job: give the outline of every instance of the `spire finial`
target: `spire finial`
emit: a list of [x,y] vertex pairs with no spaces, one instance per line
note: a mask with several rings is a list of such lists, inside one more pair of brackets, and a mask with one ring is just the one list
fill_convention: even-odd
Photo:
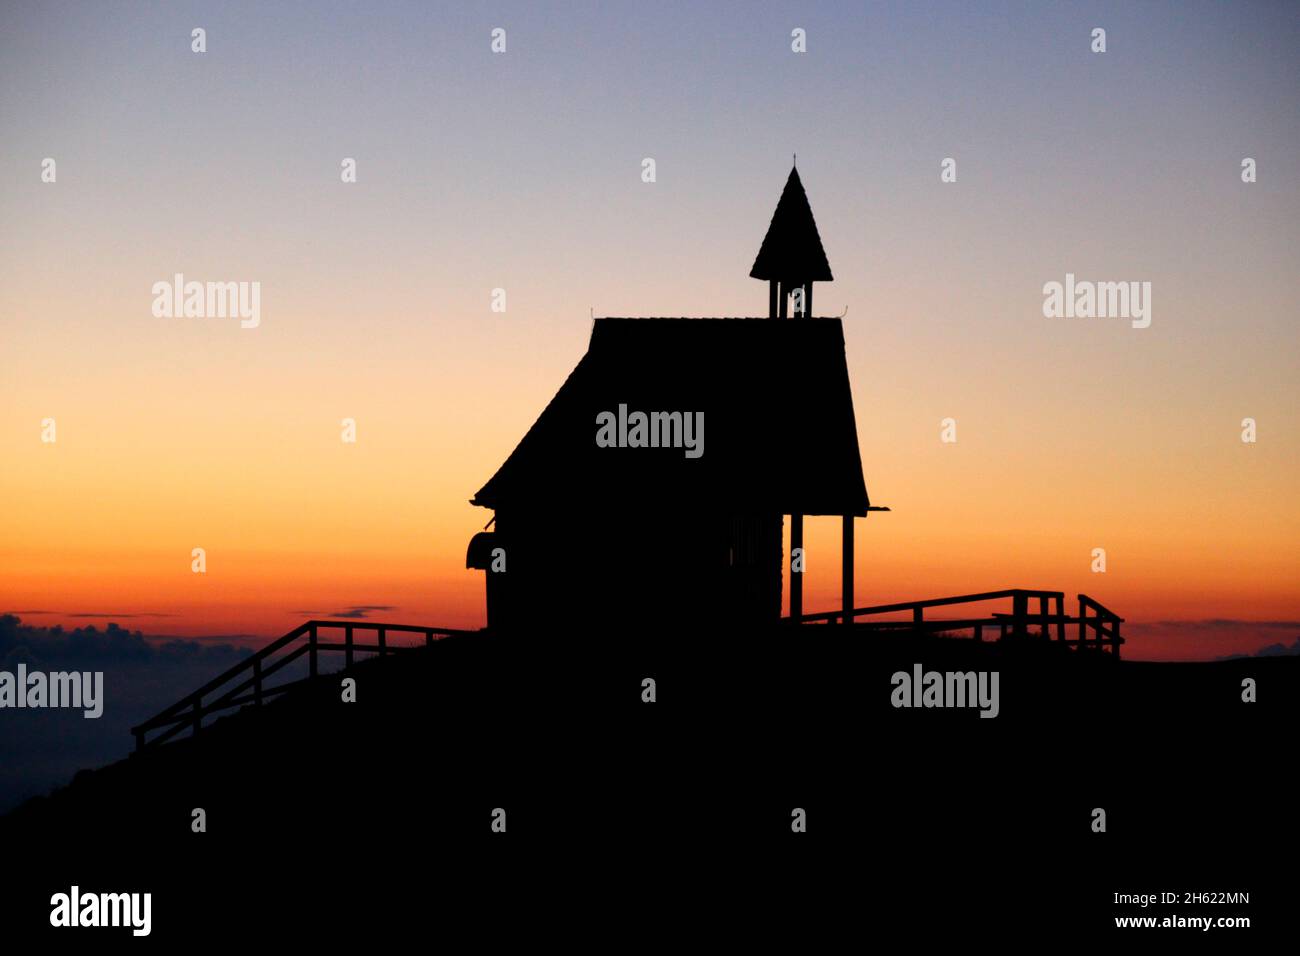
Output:
[[797,167],[797,153],[793,153],[792,156],[793,157],[792,161],[792,165]]

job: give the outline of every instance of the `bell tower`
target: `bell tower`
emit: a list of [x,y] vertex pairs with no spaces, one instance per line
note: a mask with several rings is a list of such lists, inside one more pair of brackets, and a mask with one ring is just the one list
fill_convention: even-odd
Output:
[[[769,319],[786,319],[791,316],[791,299],[794,299],[793,316],[802,318],[811,316],[814,281],[834,281],[821,241],[810,206],[796,167],[792,166],[790,173],[749,276],[769,282]],[[794,553],[804,553],[803,514],[790,514],[790,554],[785,565],[789,573],[790,617],[797,620],[803,613],[803,572],[794,568]],[[852,584],[853,524],[850,516],[844,518],[844,567],[842,583],[846,612],[852,608]]]
[[769,282],[769,318],[784,319],[792,316],[803,317],[812,316],[812,294],[814,281],[834,281],[808,200],[796,168],[792,168],[749,276]]

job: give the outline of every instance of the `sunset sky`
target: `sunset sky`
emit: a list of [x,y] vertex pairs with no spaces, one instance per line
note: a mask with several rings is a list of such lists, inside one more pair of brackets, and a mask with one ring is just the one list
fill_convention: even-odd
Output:
[[[466,543],[493,515],[467,501],[503,461],[585,351],[594,315],[766,315],[767,287],[747,276],[795,154],[836,281],[817,286],[817,313],[843,314],[864,470],[873,503],[893,508],[858,525],[856,593],[860,606],[1015,586],[1088,593],[1125,617],[1131,658],[1210,659],[1300,637],[1300,262],[1300,14],[1285,4],[676,4],[186,3],[16,4],[0,10],[0,605],[36,625],[118,622],[147,634],[271,638],[304,621],[369,605],[369,618],[449,627],[483,624],[483,572],[464,569]],[[220,318],[155,318],[150,287],[181,272],[188,279],[261,283],[261,326]],[[1115,318],[1044,318],[1043,285],[1066,277],[1152,283],[1151,327]],[[839,521],[809,519],[806,609],[832,609],[838,600]],[[357,419],[357,443],[341,442],[341,418]],[[957,443],[940,442],[940,421],[957,419]],[[190,572],[194,547],[207,550],[207,574]],[[1092,28],[1107,30],[1107,52],[1090,52]],[[356,158],[357,183],[340,182],[343,158]],[[1107,573],[1092,573],[1092,548],[1107,549]],[[207,53],[191,52],[192,28],[207,30]],[[1257,160],[1258,182],[1242,183],[1242,158]],[[492,28],[507,30],[507,52],[490,51]],[[940,183],[943,158],[956,159],[957,182]],[[791,52],[793,28],[807,30],[807,53]],[[1240,440],[1244,417],[1258,422],[1258,442]],[[489,310],[496,287],[508,292],[505,314]],[[41,182],[44,158],[57,161],[57,182]],[[641,181],[644,157],[656,160],[657,182]],[[41,441],[45,418],[56,419],[57,442]]]

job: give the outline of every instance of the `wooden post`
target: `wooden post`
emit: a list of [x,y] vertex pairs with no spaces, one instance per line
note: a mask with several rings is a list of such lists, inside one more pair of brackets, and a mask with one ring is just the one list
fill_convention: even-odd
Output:
[[1028,595],[1021,591],[1015,591],[1013,595],[1013,607],[1012,634],[1013,638],[1022,638],[1026,636],[1026,620],[1028,613]]
[[1113,626],[1112,648],[1114,656],[1117,661],[1120,657],[1120,625],[1119,621],[1114,621]]
[[920,631],[923,620],[923,607],[918,605],[913,608],[913,622],[915,630]]
[[1064,644],[1066,636],[1065,632],[1064,609],[1064,594],[1058,594],[1055,598],[1055,610],[1058,618],[1057,627],[1057,631],[1058,641]]
[[976,641],[983,641],[983,624],[976,624],[974,627],[974,637]]
[[314,622],[310,625],[309,644],[309,676],[314,679],[318,676],[317,626]]
[[854,521],[853,515],[843,515],[842,520],[842,601],[844,616],[843,624],[852,624],[852,612],[854,605]]
[[257,706],[261,706],[263,699],[262,674],[261,659],[256,656],[253,660],[254,684],[254,701]]
[[345,626],[345,667],[351,668],[354,662],[354,634],[352,625]]
[[426,642],[426,646],[430,648],[433,644],[434,639],[432,630],[428,630],[425,632]]
[[791,550],[790,565],[790,616],[796,623],[803,613],[803,571],[797,572],[793,571],[794,551],[804,548],[803,523],[803,514],[791,514],[790,546]]
[[1050,629],[1048,621],[1048,597],[1045,593],[1039,596],[1039,609],[1041,621],[1041,635],[1044,640],[1050,640]]
[[384,627],[378,627],[378,652],[380,656],[385,655],[387,650],[386,645],[386,631]]

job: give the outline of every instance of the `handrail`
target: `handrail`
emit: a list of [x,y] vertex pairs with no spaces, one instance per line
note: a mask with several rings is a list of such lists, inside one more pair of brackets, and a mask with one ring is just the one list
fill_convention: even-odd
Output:
[[[1000,639],[1029,637],[1029,626],[1041,627],[1042,637],[1050,639],[1050,629],[1055,626],[1057,643],[1084,648],[1103,648],[1107,645],[1117,659],[1124,640],[1119,633],[1124,619],[1094,599],[1082,594],[1078,594],[1079,610],[1077,618],[1065,614],[1064,592],[1045,590],[1014,588],[955,596],[857,608],[846,611],[829,611],[784,618],[784,623],[803,624],[823,622],[829,624],[848,622],[874,631],[909,630],[922,632],[972,630],[976,640],[982,640],[984,627],[997,628]],[[925,619],[924,610],[929,608],[1009,599],[1013,602],[1011,614],[992,612],[987,618]],[[912,611],[912,620],[858,622],[858,617]],[[1079,624],[1078,637],[1073,639],[1066,637],[1066,626]],[[1037,611],[1029,610],[1031,599],[1038,599]]]
[[[251,702],[260,705],[266,697],[280,694],[318,676],[318,656],[321,651],[342,651],[345,655],[347,667],[353,664],[355,651],[377,652],[380,656],[413,648],[401,646],[389,646],[386,639],[389,632],[424,634],[426,647],[444,637],[475,633],[467,630],[365,621],[309,620],[247,657],[149,719],[130,729],[136,740],[136,751],[168,740],[189,725],[195,734],[200,730],[204,716]],[[309,658],[309,677],[267,687],[264,679],[305,655]],[[320,630],[332,628],[344,630],[344,641],[340,643],[319,641]],[[357,644],[354,639],[354,630],[376,631],[377,644]],[[278,652],[304,637],[306,641],[287,653],[269,661]],[[223,688],[225,693],[205,705],[202,698]],[[148,731],[169,728],[151,740],[147,738]],[[226,685],[247,673],[251,674],[231,688]],[[239,695],[252,688],[252,698]]]
[[[198,734],[205,716],[249,703],[261,705],[266,699],[317,678],[319,652],[343,652],[346,668],[353,665],[355,651],[375,651],[381,656],[410,647],[390,647],[386,640],[388,632],[424,634],[426,647],[442,637],[475,633],[469,630],[362,621],[309,620],[246,658],[144,722],[131,728],[138,751],[166,741],[188,727]],[[998,629],[1000,639],[1028,637],[1031,624],[1041,627],[1043,638],[1050,638],[1050,627],[1055,625],[1057,642],[1079,649],[1107,647],[1117,659],[1124,641],[1119,632],[1124,619],[1088,595],[1078,594],[1079,610],[1077,618],[1064,614],[1064,592],[1014,588],[963,595],[801,615],[783,620],[792,624],[855,622],[856,618],[911,610],[911,621],[878,621],[857,625],[878,631],[891,630],[935,631],[973,630],[975,639],[982,640],[985,627]],[[1012,600],[1012,614],[992,612],[987,618],[924,619],[924,609],[1008,599]],[[265,679],[304,655],[308,656],[309,677],[267,687]],[[321,629],[343,629],[343,643],[319,641]],[[358,630],[377,632],[377,644],[357,644],[353,633]],[[275,654],[306,636],[307,641],[263,667]],[[1066,638],[1066,625],[1079,624],[1077,639]],[[205,705],[202,698],[224,687],[222,695]],[[1037,613],[1028,610],[1031,598],[1039,601]],[[168,729],[150,741],[147,733],[164,728]],[[248,672],[252,673],[232,687],[226,685]],[[1090,628],[1096,637],[1089,641]],[[1049,602],[1056,606],[1049,612]]]
[[[851,617],[965,603],[976,603],[1021,595],[1033,597],[1063,597],[1063,592],[1020,589],[1004,589],[1001,590],[958,596],[881,605],[853,609],[850,613]],[[804,623],[826,620],[841,619],[844,615],[843,610],[802,615],[797,621]]]
[[146,726],[162,717],[168,716],[180,710],[187,704],[216,688],[235,675],[250,667],[252,661],[264,659],[306,632],[309,625],[303,624],[254,654],[231,667],[220,675],[146,722]]
[[1098,602],[1088,596],[1083,594],[1079,594],[1078,598],[1081,608],[1086,607],[1093,609],[1099,616],[1121,622],[1123,619]]

